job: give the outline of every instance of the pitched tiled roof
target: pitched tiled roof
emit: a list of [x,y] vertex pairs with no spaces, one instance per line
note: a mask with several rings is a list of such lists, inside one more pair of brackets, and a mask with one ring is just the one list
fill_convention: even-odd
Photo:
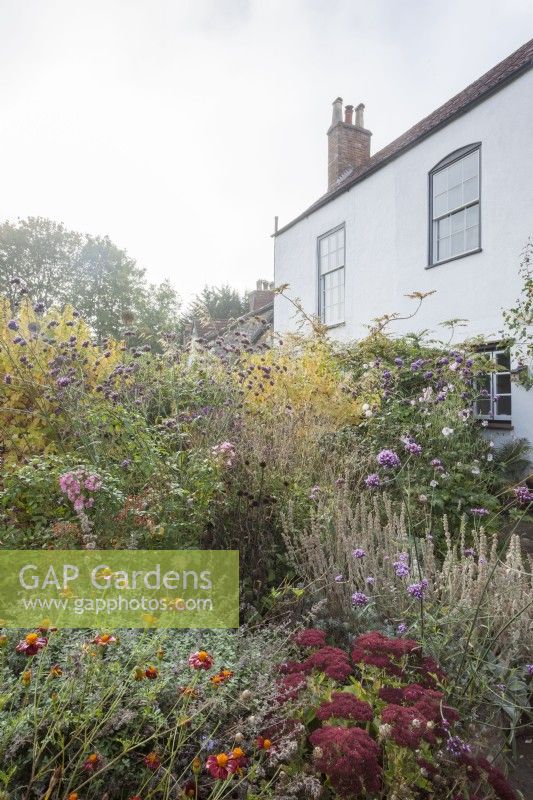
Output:
[[456,118],[528,70],[533,66],[533,38],[478,79],[381,150],[374,154],[366,164],[351,172],[336,187],[325,194],[301,214],[277,231],[275,235],[278,235],[326,204],[419,142]]
[[[238,354],[244,351],[249,351],[265,344],[273,329],[274,305],[272,301],[255,310],[250,311],[236,319],[212,321],[203,325],[196,322],[196,341],[203,346],[216,352],[220,355],[229,354]],[[189,335],[187,340],[191,341],[193,335]]]

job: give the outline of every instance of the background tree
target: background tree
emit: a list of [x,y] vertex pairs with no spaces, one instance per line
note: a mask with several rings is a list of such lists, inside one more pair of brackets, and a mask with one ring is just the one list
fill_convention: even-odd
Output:
[[197,295],[191,303],[184,317],[184,322],[191,322],[195,319],[204,321],[213,320],[225,320],[239,317],[248,311],[248,301],[246,295],[241,295],[226,283],[218,287],[207,286]]
[[44,302],[47,306],[52,304],[63,305],[71,300],[76,291],[75,286],[74,265],[83,246],[83,238],[81,234],[66,230],[62,223],[58,223],[41,217],[31,217],[13,224],[7,221],[0,226],[0,290],[3,295],[8,296],[12,304],[16,303],[19,297],[19,286],[12,284],[12,278],[20,278],[23,285],[34,300]]
[[[0,226],[0,293],[9,297],[11,304],[15,307],[20,298],[21,290],[29,295],[33,301],[60,307],[71,303],[90,324],[99,338],[108,335],[119,336],[123,330],[125,317],[131,314],[133,322],[141,327],[144,340],[155,345],[165,326],[174,331],[178,325],[179,297],[168,281],[159,285],[147,285],[145,272],[126,251],[118,247],[108,238],[68,231],[63,224],[41,217],[30,217],[15,224],[7,221]],[[19,279],[19,283],[13,283],[14,278]]]

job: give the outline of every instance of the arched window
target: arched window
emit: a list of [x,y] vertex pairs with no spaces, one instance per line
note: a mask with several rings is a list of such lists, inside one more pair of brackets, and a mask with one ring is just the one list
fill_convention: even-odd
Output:
[[429,173],[429,216],[430,230],[429,267],[478,251],[481,247],[480,229],[480,169],[481,147],[480,143],[475,143],[455,151],[437,164]]

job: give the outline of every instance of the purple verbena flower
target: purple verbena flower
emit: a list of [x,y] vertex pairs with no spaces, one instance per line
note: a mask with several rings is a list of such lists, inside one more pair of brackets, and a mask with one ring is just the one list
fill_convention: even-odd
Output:
[[447,749],[452,755],[457,756],[469,753],[471,752],[471,747],[458,736],[450,736],[447,743]]
[[354,592],[351,597],[353,606],[362,607],[366,606],[369,602],[369,598],[365,594],[361,592]]
[[401,463],[399,458],[397,454],[393,451],[389,449],[385,449],[379,452],[376,459],[381,466],[388,468],[392,468],[399,467]]
[[423,579],[420,583],[414,583],[408,586],[407,590],[410,595],[415,598],[421,600],[424,598],[424,593],[427,588],[428,584],[427,579]]
[[422,447],[417,443],[410,437],[406,437],[401,441],[403,441],[405,450],[409,453],[413,455],[420,455],[422,451]]
[[533,502],[533,492],[529,490],[528,486],[519,486],[514,489],[514,494],[517,501],[519,505],[526,505]]
[[398,560],[392,563],[396,574],[399,577],[407,577],[409,574],[409,568],[408,564],[409,556],[407,552],[403,552],[398,555]]
[[490,512],[486,509],[481,507],[476,507],[474,508],[470,508],[470,513],[475,516],[483,517],[489,515]]
[[378,474],[372,473],[367,476],[365,480],[365,485],[369,488],[378,488],[381,484],[381,480]]
[[8,329],[13,330],[11,331],[16,331],[19,329],[19,325],[17,321],[13,319],[11,319],[7,324]]
[[310,500],[317,501],[319,498],[320,486],[316,485],[314,486],[313,486],[308,497]]
[[357,559],[361,559],[365,557],[366,553],[365,552],[362,548],[357,548],[352,551],[352,556]]

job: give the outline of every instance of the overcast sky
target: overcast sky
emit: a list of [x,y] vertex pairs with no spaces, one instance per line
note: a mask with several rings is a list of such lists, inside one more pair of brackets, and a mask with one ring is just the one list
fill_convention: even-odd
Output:
[[326,137],[333,99],[340,94],[346,103],[366,105],[365,125],[373,131],[373,153],[383,146],[533,36],[533,5],[530,0],[438,0],[125,0],[0,0],[0,218],[13,220],[30,215],[49,216],[76,230],[109,236],[139,261],[154,281],[169,277],[186,301],[205,284],[229,283],[241,290],[252,288],[257,278],[272,278],[274,214],[286,223],[326,190]]

